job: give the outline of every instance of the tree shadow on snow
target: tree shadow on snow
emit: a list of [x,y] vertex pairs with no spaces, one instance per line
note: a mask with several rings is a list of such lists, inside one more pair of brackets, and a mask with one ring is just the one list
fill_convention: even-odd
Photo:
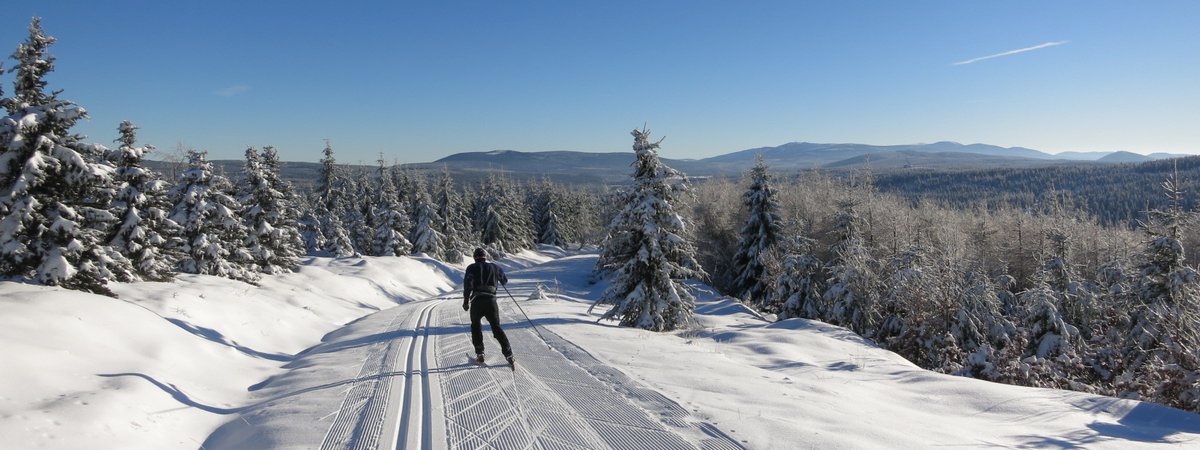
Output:
[[[209,405],[194,400],[174,384],[160,381],[150,376],[140,373],[125,373],[97,374],[97,376],[108,378],[131,377],[139,378],[149,382],[168,394],[181,404],[215,414],[225,415],[241,413],[285,399],[316,391],[333,388],[350,384],[385,379],[395,377],[407,377],[411,375],[404,371],[388,371],[304,388],[281,394],[243,406],[226,408]],[[476,367],[473,363],[465,362],[457,365],[437,368],[431,368],[425,371],[415,370],[411,374],[422,375],[449,373],[472,369]]]
[[[1077,402],[1075,406],[1091,411],[1106,412],[1121,417],[1115,422],[1093,422],[1087,426],[1089,430],[1076,432],[1072,435],[1052,437],[1038,436],[1027,436],[1030,440],[1021,447],[1042,447],[1083,448],[1099,442],[1129,441],[1156,444],[1181,444],[1195,441],[1200,438],[1200,415],[1157,404],[1104,397],[1096,397]],[[1120,413],[1130,405],[1133,405],[1122,414]]]
[[288,362],[293,360],[294,356],[285,354],[261,352],[239,344],[235,341],[229,340],[219,332],[217,330],[192,324],[181,319],[164,317],[164,319],[173,324],[196,336],[203,338],[212,342],[230,347],[250,356],[280,362]]

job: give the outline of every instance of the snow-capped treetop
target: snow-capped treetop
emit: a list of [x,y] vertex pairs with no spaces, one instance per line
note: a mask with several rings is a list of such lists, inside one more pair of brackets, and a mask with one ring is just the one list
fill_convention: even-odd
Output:
[[653,331],[667,331],[690,326],[695,299],[680,280],[699,279],[705,276],[695,258],[696,251],[689,238],[687,221],[675,211],[676,203],[690,192],[685,175],[659,162],[656,151],[660,142],[650,143],[648,129],[632,131],[636,155],[633,190],[625,197],[625,206],[612,222],[609,237],[597,262],[598,272],[615,274],[610,286],[597,302],[614,304],[613,308],[604,314],[604,319],[619,319],[622,326],[634,326]]
[[[21,43],[11,57],[19,63],[9,71],[16,73],[12,101],[18,105],[36,105],[46,103],[54,98],[55,94],[46,92],[47,83],[44,79],[45,75],[53,71],[55,58],[47,52],[48,47],[55,43],[56,39],[45,34],[40,23],[40,17],[34,17],[29,27],[29,36],[25,42]],[[10,112],[15,111],[16,105],[9,105]]]

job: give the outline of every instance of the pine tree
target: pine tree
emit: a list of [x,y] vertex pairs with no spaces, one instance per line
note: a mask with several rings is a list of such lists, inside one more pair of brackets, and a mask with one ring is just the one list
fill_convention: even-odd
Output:
[[249,232],[246,239],[246,246],[260,272],[271,274],[289,272],[299,267],[299,253],[302,245],[294,216],[296,202],[289,196],[290,189],[278,175],[278,157],[274,147],[264,147],[262,156],[252,147],[246,150],[242,182],[239,188],[239,200],[243,207],[240,215]]
[[563,235],[563,225],[560,219],[559,207],[561,194],[558,193],[554,185],[545,179],[539,188],[531,191],[528,202],[530,206],[537,236],[536,243],[562,247],[566,245],[566,240]]
[[823,296],[825,316],[826,321],[846,327],[865,337],[873,337],[881,322],[879,306],[881,288],[876,261],[868,251],[862,237],[863,220],[858,216],[856,209],[859,203],[851,196],[839,203],[840,210],[835,221],[839,240],[833,249],[834,259],[826,266],[831,276],[826,283],[827,289]]
[[749,215],[740,231],[741,239],[737,252],[734,256],[733,271],[736,275],[733,284],[733,293],[744,301],[761,309],[765,307],[771,283],[767,276],[767,265],[782,231],[778,214],[778,206],[774,198],[775,193],[770,184],[768,169],[760,154],[750,175],[751,184],[744,196],[744,205],[748,210]]
[[102,244],[106,227],[117,219],[97,199],[100,190],[111,188],[111,167],[97,160],[104,150],[102,146],[81,143],[83,137],[69,132],[77,121],[88,116],[86,110],[72,102],[58,98],[58,92],[46,92],[45,76],[53,71],[54,57],[47,52],[56,39],[44,34],[38,17],[30,25],[28,39],[18,46],[12,57],[18,64],[8,71],[16,74],[13,96],[0,101],[8,114],[0,120],[0,274],[33,279],[39,283],[110,295],[114,295],[105,285],[113,275],[107,266],[112,252]]
[[489,179],[480,193],[481,201],[479,222],[480,232],[480,242],[494,254],[500,257],[526,249],[532,248],[534,240],[532,224],[523,201],[516,193],[517,189],[511,184],[494,176]]
[[1177,169],[1173,176],[1161,185],[1171,203],[1166,211],[1154,210],[1144,225],[1147,240],[1137,268],[1139,275],[1131,293],[1132,305],[1130,328],[1126,332],[1124,350],[1124,366],[1115,383],[1119,391],[1187,410],[1200,412],[1200,274],[1186,263],[1182,241],[1185,230],[1194,219],[1193,214],[1183,211],[1183,192]]
[[348,232],[354,247],[361,253],[369,255],[379,255],[376,246],[378,228],[376,222],[375,204],[378,187],[377,183],[370,183],[367,176],[350,176],[345,179],[344,184],[346,195],[341,203],[340,217]]
[[610,226],[610,236],[597,263],[614,275],[610,285],[597,302],[615,305],[601,318],[619,320],[622,326],[633,326],[654,331],[668,331],[689,326],[692,322],[695,299],[681,280],[702,278],[705,274],[694,259],[696,251],[689,239],[686,221],[674,208],[690,191],[685,175],[661,163],[657,155],[660,142],[650,143],[648,129],[632,131],[636,158],[633,180],[634,185],[626,198],[625,206]]
[[331,144],[326,141],[315,193],[315,214],[319,219],[321,227],[321,235],[325,238],[322,250],[338,257],[349,257],[358,255],[348,229],[340,216],[344,210],[345,190],[345,179],[341,177]]
[[172,270],[178,256],[170,250],[178,247],[179,225],[167,218],[171,205],[167,195],[167,183],[151,170],[141,165],[146,153],[154,151],[153,145],[136,146],[136,126],[128,121],[123,121],[118,129],[122,136],[116,140],[121,146],[110,153],[110,158],[116,162],[116,179],[118,183],[118,193],[113,205],[120,220],[118,226],[108,240],[110,246],[132,261],[134,269],[141,278],[152,281],[167,281],[173,278]]
[[374,238],[372,244],[373,254],[379,256],[399,256],[408,255],[412,250],[412,245],[406,236],[411,228],[411,223],[404,203],[400,202],[389,172],[381,155],[377,172],[379,184],[373,196],[376,202],[370,209],[370,222],[374,227]]
[[822,316],[820,308],[823,289],[824,271],[820,259],[808,253],[799,253],[786,256],[783,265],[783,272],[777,282],[772,301],[763,309],[768,312],[778,312],[780,320],[795,318],[817,319]]
[[304,207],[303,212],[297,220],[297,228],[300,233],[304,248],[306,254],[315,254],[327,246],[328,238],[323,234],[320,216],[313,207]]
[[417,195],[417,220],[413,227],[413,236],[412,241],[413,253],[422,253],[436,257],[442,255],[445,237],[438,229],[438,225],[444,223],[443,219],[438,215],[436,206],[432,202],[427,192],[420,190]]
[[444,261],[455,263],[466,258],[473,241],[470,236],[470,220],[466,213],[462,200],[455,190],[453,181],[447,168],[443,167],[443,171],[438,183],[434,201],[437,208],[436,212],[441,220],[437,227],[444,239],[441,257]]
[[1014,371],[1011,367],[1019,357],[1020,348],[1024,341],[1020,337],[1016,326],[1001,313],[1001,301],[993,285],[986,275],[972,271],[965,275],[960,301],[952,303],[952,307],[957,306],[951,326],[951,333],[964,351],[968,353],[961,369],[954,374],[998,381],[1002,381]]
[[1042,387],[1063,388],[1070,387],[1071,380],[1078,375],[1083,364],[1081,353],[1083,341],[1078,329],[1065,320],[1060,310],[1061,300],[1060,295],[1049,285],[1049,275],[1044,271],[1035,274],[1033,285],[1019,296],[1018,303],[1024,307],[1025,313],[1023,327],[1027,336],[1027,347],[1024,354],[1025,373],[1020,376],[1022,384]]
[[254,283],[259,277],[253,268],[252,258],[243,246],[247,231],[237,213],[242,206],[221,187],[229,182],[212,173],[212,165],[206,159],[207,152],[189,151],[189,168],[180,176],[180,183],[170,192],[175,205],[170,218],[182,227],[182,258],[179,264],[180,272],[213,275]]

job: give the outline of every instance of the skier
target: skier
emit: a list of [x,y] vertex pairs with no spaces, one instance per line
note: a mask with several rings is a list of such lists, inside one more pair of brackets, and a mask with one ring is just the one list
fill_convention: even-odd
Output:
[[480,319],[486,317],[490,325],[494,338],[498,341],[502,353],[511,367],[515,368],[515,362],[508,339],[500,325],[498,307],[496,298],[497,283],[506,285],[508,280],[501,268],[494,264],[486,261],[487,253],[483,248],[475,248],[473,255],[475,262],[467,267],[464,279],[464,311],[470,311],[472,340],[478,364],[484,364],[484,346]]

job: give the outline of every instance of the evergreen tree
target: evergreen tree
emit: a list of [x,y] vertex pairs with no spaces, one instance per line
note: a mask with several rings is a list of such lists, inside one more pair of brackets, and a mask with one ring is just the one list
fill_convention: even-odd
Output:
[[[368,177],[364,176],[360,178],[348,177],[345,181],[345,192],[349,194],[343,201],[341,216],[355,248],[362,253],[370,255],[379,255],[380,251],[377,247],[379,227],[375,220],[385,218],[386,214],[377,214],[376,207],[374,203],[377,199],[378,186],[367,182]],[[386,200],[393,203],[395,200]]]
[[1019,357],[1020,346],[1024,342],[1020,337],[1016,326],[1001,314],[1001,301],[993,285],[985,274],[971,271],[965,274],[963,290],[959,301],[950,305],[957,306],[951,326],[951,332],[963,351],[969,353],[961,369],[955,374],[997,381],[1002,381],[1014,371],[1011,367]]
[[763,309],[768,312],[778,312],[780,320],[792,318],[818,319],[822,315],[820,308],[823,289],[824,271],[820,260],[811,254],[800,253],[790,255],[784,259],[783,272],[777,282],[772,301]]
[[436,257],[442,255],[445,238],[443,234],[437,230],[438,225],[444,223],[443,219],[438,215],[436,206],[432,202],[427,192],[422,189],[417,195],[417,220],[413,227],[413,236],[412,241],[413,253],[422,253]]
[[685,175],[661,163],[656,152],[660,142],[650,143],[648,129],[632,131],[636,158],[633,180],[634,185],[626,198],[625,206],[610,226],[610,236],[597,263],[614,275],[610,285],[597,302],[615,305],[601,318],[620,320],[621,326],[634,326],[653,331],[669,331],[691,325],[695,302],[693,297],[681,280],[698,279],[705,275],[695,260],[696,251],[688,237],[687,222],[675,210],[675,205],[689,193],[689,186]]
[[116,179],[118,183],[118,193],[113,205],[119,220],[118,226],[108,240],[110,246],[132,261],[134,270],[141,278],[152,281],[167,281],[173,278],[172,270],[177,256],[170,250],[178,247],[179,225],[167,218],[171,205],[167,195],[167,183],[151,170],[142,165],[145,154],[154,151],[154,146],[136,146],[136,125],[125,120],[118,128],[121,136],[116,140],[121,146],[110,153],[110,158],[116,162]]
[[882,288],[876,261],[868,251],[862,239],[863,220],[858,216],[856,208],[859,203],[852,197],[839,203],[840,211],[835,221],[839,240],[833,249],[834,259],[826,266],[831,276],[826,283],[827,289],[823,295],[825,318],[828,322],[844,326],[865,337],[873,337],[881,322],[879,304]]
[[413,248],[406,235],[411,228],[411,223],[404,203],[400,202],[389,172],[381,155],[377,173],[379,184],[373,197],[377,203],[371,207],[370,222],[374,227],[373,254],[379,256],[399,256],[408,255]]
[[531,208],[533,221],[535,225],[537,237],[536,243],[551,245],[562,247],[566,245],[566,240],[563,235],[563,225],[560,219],[559,206],[561,194],[557,190],[548,180],[544,180],[539,188],[531,191],[528,202]]
[[748,210],[749,215],[740,231],[741,239],[737,252],[734,256],[733,271],[736,275],[733,284],[733,291],[735,295],[744,301],[761,309],[765,307],[771,283],[767,276],[767,267],[772,256],[771,250],[775,247],[781,233],[781,228],[777,205],[763,158],[759,155],[750,175],[751,184],[744,196],[744,205]]
[[473,240],[470,236],[470,220],[466,213],[462,200],[455,190],[453,181],[447,168],[443,167],[443,171],[438,183],[435,196],[436,211],[441,221],[437,227],[444,240],[442,250],[441,258],[448,262],[454,263],[461,261],[467,257]]
[[1116,388],[1125,394],[1160,402],[1186,410],[1200,412],[1200,274],[1186,263],[1182,242],[1184,231],[1193,220],[1193,215],[1183,211],[1183,192],[1177,172],[1161,185],[1172,203],[1166,211],[1153,210],[1143,227],[1147,235],[1147,240],[1137,268],[1139,277],[1132,290],[1131,326],[1126,333],[1123,369],[1116,379]]
[[1081,356],[1082,339],[1077,328],[1067,323],[1060,310],[1061,300],[1058,294],[1049,284],[1049,275],[1042,271],[1035,275],[1033,286],[1025,291],[1019,296],[1018,301],[1026,311],[1023,327],[1027,336],[1027,345],[1022,362],[1026,364],[1024,371],[1022,384],[1043,387],[1053,387],[1058,388],[1069,387],[1070,380],[1078,375],[1083,364]]
[[243,207],[241,215],[249,233],[246,238],[246,246],[259,271],[270,274],[294,271],[299,265],[299,253],[302,245],[293,211],[298,207],[290,195],[290,188],[278,175],[278,158],[274,147],[264,147],[262,156],[252,147],[245,151],[246,161],[244,167],[239,199]]
[[106,227],[116,219],[98,199],[101,190],[111,188],[111,167],[97,160],[104,147],[81,143],[82,137],[69,131],[77,121],[87,116],[86,111],[72,102],[58,98],[58,92],[46,92],[45,76],[53,71],[54,57],[47,52],[56,39],[44,34],[38,17],[30,25],[28,39],[18,46],[12,57],[18,64],[8,71],[16,74],[13,96],[0,101],[8,114],[0,120],[0,274],[32,279],[40,283],[113,296],[106,284],[113,274],[109,269],[110,251],[103,246]]
[[490,177],[481,193],[480,220],[480,241],[495,255],[499,257],[533,247],[533,228],[523,201],[516,193],[517,189],[509,183],[496,177]]
[[253,260],[242,244],[248,232],[237,215],[242,206],[221,187],[229,182],[212,173],[212,165],[206,159],[206,152],[189,151],[189,168],[181,174],[180,183],[170,192],[175,204],[170,219],[182,227],[182,258],[179,264],[180,272],[213,275],[254,283],[260,278],[253,269]]
[[345,179],[341,177],[331,144],[326,141],[315,193],[315,215],[319,218],[321,229],[321,234],[324,238],[322,250],[338,257],[349,257],[358,255],[348,230],[340,216],[344,208],[343,202],[345,198]]
[[306,254],[315,254],[327,246],[328,239],[323,233],[320,216],[313,207],[306,207],[303,212],[297,220],[297,228],[300,233],[304,248]]

